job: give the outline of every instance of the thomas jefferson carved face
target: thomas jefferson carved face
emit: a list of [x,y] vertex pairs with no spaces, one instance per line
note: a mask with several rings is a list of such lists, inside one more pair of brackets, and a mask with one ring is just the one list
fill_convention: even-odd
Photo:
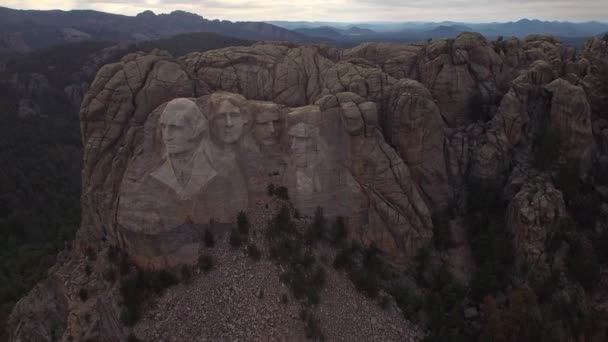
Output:
[[169,155],[178,154],[194,150],[198,144],[198,138],[207,127],[206,120],[194,102],[188,99],[183,98],[179,98],[168,103],[159,120],[159,124],[161,131],[164,144]]
[[223,100],[218,104],[216,111],[212,115],[212,120],[218,139],[223,142],[228,144],[232,144],[238,141],[243,134],[245,126],[248,121],[245,114],[234,104],[228,100]]

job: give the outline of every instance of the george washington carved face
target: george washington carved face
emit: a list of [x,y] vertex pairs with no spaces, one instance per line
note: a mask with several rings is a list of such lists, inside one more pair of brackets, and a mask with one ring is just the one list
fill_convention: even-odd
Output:
[[160,117],[159,122],[163,142],[166,148],[168,155],[173,155],[191,151],[197,148],[201,133],[207,129],[207,124],[206,120],[194,102],[185,98],[179,98],[169,102]]

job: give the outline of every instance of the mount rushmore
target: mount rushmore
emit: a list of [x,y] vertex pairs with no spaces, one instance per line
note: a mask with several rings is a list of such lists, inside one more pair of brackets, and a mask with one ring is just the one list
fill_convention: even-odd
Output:
[[287,187],[292,206],[305,216],[312,216],[320,206],[328,217],[345,217],[350,237],[366,246],[375,245],[390,262],[407,265],[433,239],[436,216],[448,216],[455,222],[466,214],[472,183],[496,190],[509,205],[506,220],[518,254],[542,267],[546,239],[553,224],[568,215],[562,195],[544,171],[537,168],[533,162],[536,140],[549,128],[560,136],[559,156],[580,161],[579,176],[593,177],[593,170],[606,170],[606,93],[602,93],[602,69],[608,62],[608,41],[598,38],[589,40],[582,51],[563,47],[555,37],[531,36],[522,41],[514,38],[490,42],[477,33],[463,33],[455,39],[433,41],[425,44],[368,43],[342,50],[322,45],[297,45],[290,43],[258,43],[248,47],[232,47],[175,58],[162,51],[126,55],[119,63],[102,66],[82,103],[80,115],[84,149],[82,177],[82,225],[72,249],[64,254],[45,281],[17,304],[8,324],[14,341],[46,341],[51,336],[98,336],[100,341],[115,341],[124,338],[115,301],[100,296],[83,304],[76,299],[78,290],[85,282],[102,295],[117,291],[101,280],[85,280],[76,268],[88,247],[100,251],[116,244],[136,265],[146,270],[161,270],[198,262],[204,229],[229,230],[240,211],[247,212],[266,199],[269,184]]

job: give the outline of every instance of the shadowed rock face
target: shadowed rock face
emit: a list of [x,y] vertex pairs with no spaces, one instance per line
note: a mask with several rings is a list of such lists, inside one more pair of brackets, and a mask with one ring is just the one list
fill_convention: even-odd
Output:
[[513,235],[514,244],[520,256],[535,267],[543,268],[546,258],[546,241],[559,228],[560,220],[566,217],[565,204],[561,192],[554,187],[550,180],[539,178],[531,180],[522,186],[521,190],[516,194],[510,204],[507,215],[507,224]]

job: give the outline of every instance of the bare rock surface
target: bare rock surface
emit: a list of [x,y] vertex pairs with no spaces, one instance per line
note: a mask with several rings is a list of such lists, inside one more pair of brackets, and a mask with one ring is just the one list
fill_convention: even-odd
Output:
[[565,204],[561,192],[554,187],[550,180],[540,178],[536,178],[524,185],[510,203],[507,216],[508,227],[513,234],[515,247],[519,250],[520,255],[537,268],[545,262],[545,251],[548,240],[559,226],[562,219],[566,217]]

